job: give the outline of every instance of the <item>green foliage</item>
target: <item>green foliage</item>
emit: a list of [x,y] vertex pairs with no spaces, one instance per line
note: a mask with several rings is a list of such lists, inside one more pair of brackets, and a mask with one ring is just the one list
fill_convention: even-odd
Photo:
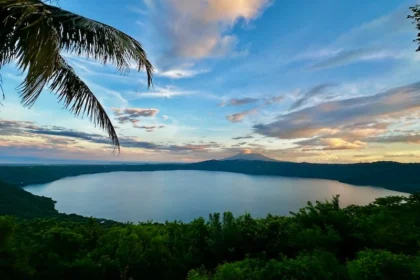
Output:
[[[338,196],[330,201],[311,203],[289,217],[269,215],[264,218],[254,219],[248,214],[237,217],[228,212],[211,214],[208,219],[198,218],[188,223],[180,222],[125,224],[99,221],[95,219],[51,213],[53,202],[27,193],[15,187],[2,187],[2,199],[8,207],[0,206],[1,214],[14,216],[0,216],[0,279],[187,279],[191,280],[268,279],[420,279],[420,194],[414,194],[409,197],[391,197],[378,199],[369,205],[340,208]],[[17,199],[22,199],[37,210],[31,215],[28,207]]]
[[316,251],[311,254],[302,254],[295,258],[286,258],[279,260],[272,259],[268,261],[264,261],[256,259],[246,259],[241,261],[219,265],[212,276],[209,273],[202,270],[192,270],[188,275],[188,280],[196,279],[199,280],[203,279],[222,280],[252,280],[303,279],[319,280],[336,279],[346,279],[346,274],[344,266],[339,264],[335,256],[329,253]]
[[414,257],[401,254],[394,254],[388,251],[380,250],[367,250],[360,252],[355,260],[349,262],[347,266],[348,272],[351,280],[374,279],[404,279],[408,280],[413,279],[420,279],[420,256]]
[[16,215],[20,217],[47,217],[58,214],[54,207],[55,207],[55,202],[50,198],[43,197],[32,195],[32,194],[12,185],[6,184],[0,182],[0,215]]

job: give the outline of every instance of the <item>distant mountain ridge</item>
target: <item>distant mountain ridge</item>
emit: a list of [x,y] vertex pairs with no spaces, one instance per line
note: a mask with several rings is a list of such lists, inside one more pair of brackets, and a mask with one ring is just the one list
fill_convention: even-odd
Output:
[[242,152],[240,153],[235,155],[224,159],[222,159],[222,161],[233,160],[239,160],[258,161],[277,161],[264,155],[259,153],[246,152]]

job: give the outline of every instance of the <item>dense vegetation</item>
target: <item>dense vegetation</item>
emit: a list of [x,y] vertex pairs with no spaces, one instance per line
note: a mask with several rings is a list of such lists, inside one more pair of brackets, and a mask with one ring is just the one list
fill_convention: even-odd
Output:
[[104,223],[98,220],[86,218],[72,219],[68,216],[56,213],[52,208],[53,201],[35,196],[13,186],[2,186],[0,215],[0,279],[187,279],[192,280],[215,279],[363,279],[420,279],[420,194],[414,194],[407,198],[401,197],[380,198],[368,206],[352,206],[340,209],[338,196],[327,202],[308,203],[306,207],[288,217],[269,215],[265,218],[255,219],[248,214],[234,218],[230,212],[210,215],[208,219],[198,218],[189,223],[175,221],[162,224],[150,222],[138,224]]
[[[0,215],[6,216],[13,216],[21,218],[55,218],[62,221],[85,222],[89,220],[89,218],[74,214],[66,215],[68,214],[59,213],[55,208],[55,201],[47,197],[36,196],[22,189],[12,185],[4,183],[0,181]],[[104,219],[97,219],[93,219],[103,225],[111,226],[109,225],[117,224],[117,222]]]
[[383,187],[389,189],[403,192],[414,193],[420,191],[420,163],[414,163],[406,164],[394,162],[384,162],[349,164],[322,164],[302,163],[284,162],[250,161],[241,160],[231,161],[222,161],[213,160],[196,163],[188,164],[153,164],[131,165],[62,165],[40,166],[3,166],[0,170],[0,180],[15,185],[21,186],[46,183],[66,177],[71,176],[117,171],[148,171],[171,170],[197,170],[222,171],[256,175],[262,175],[326,179],[337,180],[346,183],[357,185],[363,185]]
[[0,181],[0,214],[5,215],[16,215],[16,216],[29,218],[30,217],[48,217],[58,215],[58,212],[55,208],[55,202],[50,198],[32,195],[32,194],[24,190],[11,185],[2,183]]

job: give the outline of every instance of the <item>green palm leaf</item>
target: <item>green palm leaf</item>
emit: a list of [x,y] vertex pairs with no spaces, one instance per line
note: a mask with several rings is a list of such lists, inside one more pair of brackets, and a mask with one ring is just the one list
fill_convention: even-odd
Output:
[[147,59],[146,54],[140,43],[131,37],[112,27],[51,6],[47,6],[52,13],[53,23],[61,35],[60,42],[60,48],[70,53],[83,54],[106,63],[109,62],[116,64],[119,70],[123,71],[130,68],[132,61],[135,61],[137,70],[145,69],[148,77],[148,85],[150,86],[152,82],[153,68]]
[[64,102],[65,109],[66,107],[77,116],[82,115],[89,115],[93,123],[108,132],[108,134],[111,139],[114,146],[119,148],[119,141],[114,128],[106,112],[98,100],[88,87],[76,74],[71,66],[67,64],[65,60],[61,57],[59,62],[60,66],[51,78],[51,82],[50,87],[51,91],[55,91],[58,95],[59,100]]
[[87,115],[96,124],[107,132],[115,147],[119,148],[119,141],[112,123],[105,110],[91,91],[61,56],[59,51],[64,51],[90,57],[105,63],[109,62],[114,63],[119,71],[124,72],[129,69],[134,61],[137,70],[145,70],[147,74],[148,85],[152,85],[153,68],[139,42],[115,28],[44,3],[38,0],[0,0],[0,46],[0,69],[5,65],[15,60],[20,70],[27,73],[25,78],[19,89],[24,106],[32,106],[41,93],[45,86],[49,84],[51,90],[57,93],[60,101],[64,101],[65,107],[76,115]]

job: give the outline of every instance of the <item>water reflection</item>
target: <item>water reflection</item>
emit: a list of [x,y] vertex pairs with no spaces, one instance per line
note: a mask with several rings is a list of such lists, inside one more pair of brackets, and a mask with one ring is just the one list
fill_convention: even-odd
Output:
[[310,201],[330,199],[334,194],[340,194],[341,207],[353,204],[364,205],[369,203],[376,198],[391,195],[406,195],[402,193],[373,187],[359,187],[328,180],[288,178],[283,177],[257,176],[220,172],[194,171],[159,171],[157,172],[118,172],[88,175],[66,178],[48,184],[26,187],[25,189],[35,194],[50,197],[57,201],[56,208],[61,212],[111,219],[124,222],[129,221],[135,222],[150,220],[162,222],[166,220],[179,220],[188,221],[200,216],[207,217],[209,213],[231,211],[237,216],[248,212],[257,217],[262,217],[268,213],[285,215],[292,211],[296,211]]

